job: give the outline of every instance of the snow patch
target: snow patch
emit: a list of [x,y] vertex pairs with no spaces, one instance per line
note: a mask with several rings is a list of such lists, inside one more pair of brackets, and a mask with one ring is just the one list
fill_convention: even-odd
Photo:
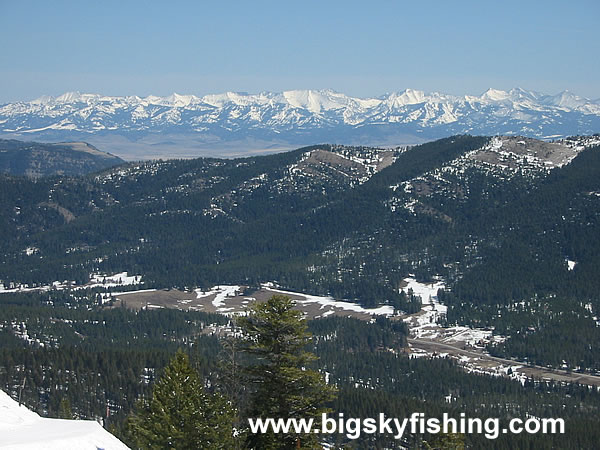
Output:
[[30,286],[26,284],[13,283],[0,280],[0,294],[5,293],[42,292],[52,290],[63,290],[69,288],[74,290],[78,290],[96,288],[108,288],[115,287],[130,286],[142,284],[142,275],[135,275],[129,276],[127,271],[111,275],[105,274],[90,274],[90,281],[83,285],[78,285],[73,281],[62,281],[64,282],[54,281],[51,285],[35,286]]
[[[323,309],[327,307],[368,314],[371,315],[377,315],[390,316],[394,315],[394,310],[392,306],[386,305],[375,308],[364,308],[358,304],[334,299],[331,297],[316,296],[307,294],[273,288],[272,285],[266,284],[262,286],[271,291],[287,295],[304,297],[306,300],[296,300],[296,303],[304,305],[314,303],[320,305],[320,309]],[[333,314],[333,312],[323,312],[323,316]]]
[[218,313],[227,314],[232,312],[232,308],[226,308],[225,302],[227,298],[236,296],[237,292],[241,290],[241,287],[236,285],[219,285],[214,287],[208,291],[204,291],[201,289],[196,289],[195,292],[197,296],[196,298],[199,299],[214,296],[214,299],[212,300],[212,304],[216,309]]
[[433,337],[428,329],[433,326],[437,329],[437,321],[447,314],[447,307],[438,301],[437,291],[445,287],[444,282],[440,280],[430,283],[421,283],[411,276],[405,279],[406,286],[402,290],[408,293],[411,289],[413,294],[421,298],[421,311],[403,320],[411,324],[411,332],[417,337],[422,337],[423,334],[427,334],[429,339]]
[[90,274],[90,283],[80,287],[81,288],[104,287],[114,287],[140,284],[142,279],[141,275],[137,275],[129,276],[127,272],[122,272],[111,275],[101,274]]

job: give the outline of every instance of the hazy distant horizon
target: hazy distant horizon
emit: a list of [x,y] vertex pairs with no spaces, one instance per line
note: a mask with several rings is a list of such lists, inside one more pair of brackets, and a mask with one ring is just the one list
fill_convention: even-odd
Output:
[[356,97],[373,97],[407,88],[429,92],[436,91],[459,96],[484,92],[489,87],[506,90],[516,87],[552,94],[567,90],[590,99],[600,99],[600,58],[600,41],[596,35],[600,4],[594,1],[576,0],[568,3],[552,0],[540,5],[512,0],[499,4],[466,0],[458,3],[435,1],[419,4],[396,2],[310,1],[294,4],[271,1],[228,3],[109,1],[96,3],[61,0],[54,2],[0,2],[0,37],[5,44],[0,77],[0,103],[31,100],[45,94],[55,96],[72,91],[100,93],[109,96],[146,95],[168,96],[174,92],[200,96],[227,91],[257,93],[264,91],[278,92],[296,89],[332,89]]

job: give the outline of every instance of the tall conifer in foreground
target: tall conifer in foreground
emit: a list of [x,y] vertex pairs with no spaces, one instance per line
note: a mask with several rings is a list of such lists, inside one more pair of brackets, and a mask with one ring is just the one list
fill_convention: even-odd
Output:
[[[334,398],[335,388],[327,385],[320,373],[308,367],[317,357],[305,349],[311,340],[311,335],[307,330],[307,325],[300,311],[293,309],[294,303],[288,296],[275,295],[267,301],[253,305],[249,315],[238,319],[238,323],[244,335],[244,351],[253,357],[245,371],[250,391],[246,418],[314,418],[317,426],[322,413],[327,411],[325,404]],[[248,434],[247,443],[250,448],[265,450],[274,449],[311,448],[320,448],[315,435],[279,434],[266,433],[266,434]]]

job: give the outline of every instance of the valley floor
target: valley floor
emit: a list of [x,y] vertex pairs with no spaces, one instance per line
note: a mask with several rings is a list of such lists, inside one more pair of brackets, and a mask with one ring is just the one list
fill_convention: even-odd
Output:
[[[186,291],[172,289],[166,290],[153,290],[112,293],[115,306],[125,305],[129,308],[142,309],[173,308],[183,310],[193,310],[224,314],[229,316],[243,315],[252,302],[265,300],[277,293],[287,295],[297,302],[297,308],[303,312],[308,319],[315,319],[332,315],[357,318],[363,320],[371,320],[379,314],[405,321],[410,328],[409,351],[415,357],[449,357],[456,360],[467,372],[488,374],[516,379],[524,383],[527,378],[564,383],[570,382],[600,387],[600,377],[586,374],[531,365],[524,362],[491,356],[485,349],[486,344],[495,340],[502,340],[503,336],[494,336],[490,330],[474,329],[458,326],[445,328],[437,324],[437,320],[445,313],[446,307],[437,301],[437,289],[443,285],[439,282],[427,285],[408,277],[405,288],[411,288],[415,294],[421,296],[423,303],[422,310],[415,314],[395,316],[391,307],[367,309],[350,302],[278,289],[271,284],[265,284],[258,290],[244,294],[245,287],[222,285],[207,291],[198,290]],[[227,327],[208,331],[219,334],[228,332]]]

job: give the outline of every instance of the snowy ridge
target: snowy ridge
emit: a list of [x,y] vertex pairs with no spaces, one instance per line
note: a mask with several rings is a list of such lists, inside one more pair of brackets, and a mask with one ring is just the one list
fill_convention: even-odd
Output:
[[31,449],[66,450],[129,449],[114,436],[102,428],[100,424],[94,421],[54,419],[43,418],[21,405],[21,406],[4,392],[0,390],[0,449]]
[[212,142],[225,142],[240,137],[282,142],[298,141],[299,135],[307,142],[323,141],[320,136],[346,136],[346,143],[376,144],[392,131],[423,140],[443,135],[464,133],[489,135],[510,134],[541,138],[560,137],[579,134],[592,134],[600,130],[600,101],[587,99],[565,91],[556,95],[549,95],[517,88],[509,91],[491,89],[478,96],[459,96],[408,89],[375,98],[356,98],[330,90],[294,90],[278,93],[266,92],[255,94],[229,92],[202,96],[173,94],[165,97],[153,96],[141,97],[135,96],[115,97],[75,92],[66,93],[58,97],[44,96],[28,102],[16,102],[0,106],[0,136],[52,136],[64,138],[102,133],[142,136],[158,133],[188,134],[208,139]]
[[77,105],[85,104],[89,107],[104,105],[106,113],[133,105],[145,107],[150,106],[165,106],[196,110],[200,110],[207,107],[222,108],[229,106],[260,106],[264,107],[279,105],[308,110],[315,113],[332,110],[347,109],[355,111],[379,110],[392,110],[412,105],[427,103],[432,104],[468,104],[472,106],[498,104],[535,108],[558,107],[567,110],[580,110],[590,114],[600,114],[600,100],[592,100],[564,91],[555,95],[549,95],[517,88],[505,91],[490,88],[480,96],[457,96],[435,92],[427,94],[423,91],[408,89],[401,92],[395,92],[376,98],[362,98],[352,97],[330,90],[292,90],[279,93],[267,92],[254,94],[227,92],[220,94],[210,94],[202,97],[174,93],[165,97],[151,95],[143,98],[136,96],[118,97],[76,92],[68,92],[57,97],[43,96],[28,102],[10,103],[2,106],[2,113],[12,113],[16,114],[28,111],[57,111],[59,106],[70,105],[72,109]]

